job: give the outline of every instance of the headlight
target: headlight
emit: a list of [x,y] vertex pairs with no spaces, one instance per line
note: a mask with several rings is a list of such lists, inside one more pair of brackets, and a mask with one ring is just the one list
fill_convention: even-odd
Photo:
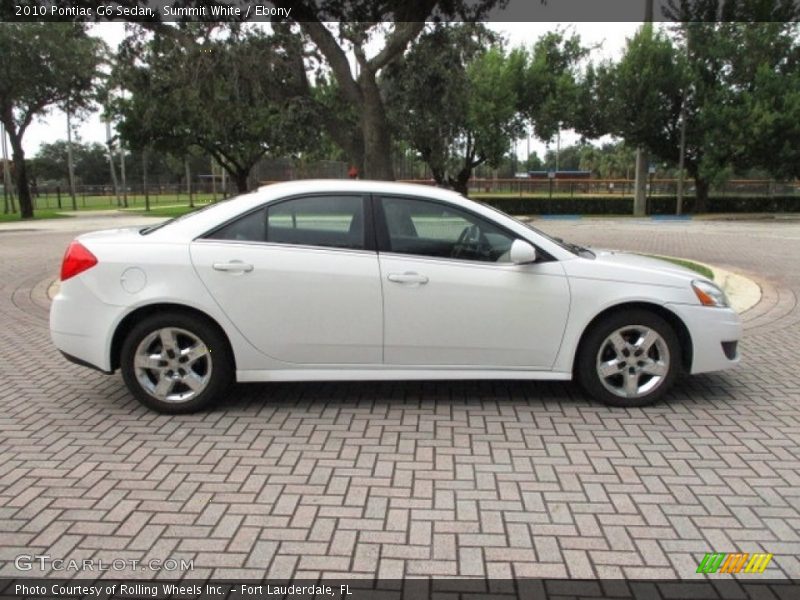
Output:
[[728,307],[729,303],[725,293],[717,286],[711,282],[700,280],[695,280],[691,282],[692,288],[700,302],[705,306],[718,307]]

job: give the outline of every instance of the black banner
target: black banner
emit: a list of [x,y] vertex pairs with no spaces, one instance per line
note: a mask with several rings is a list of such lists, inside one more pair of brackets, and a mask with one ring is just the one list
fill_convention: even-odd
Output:
[[740,578],[711,578],[704,580],[587,580],[531,579],[498,580],[476,579],[427,579],[381,580],[367,579],[304,581],[157,580],[87,579],[0,579],[0,598],[7,600],[287,600],[457,600],[504,599],[591,600],[718,600],[800,600],[800,581],[759,579],[749,576]]
[[476,20],[500,22],[638,22],[648,19],[656,21],[800,21],[800,0],[652,0],[652,15],[647,2],[624,0],[450,0],[438,3],[433,11],[428,11],[421,17],[415,0],[103,0],[3,0],[0,4],[0,21],[74,21],[97,22],[123,21],[136,22],[187,22],[304,20],[370,22],[405,20],[442,20],[449,21]]

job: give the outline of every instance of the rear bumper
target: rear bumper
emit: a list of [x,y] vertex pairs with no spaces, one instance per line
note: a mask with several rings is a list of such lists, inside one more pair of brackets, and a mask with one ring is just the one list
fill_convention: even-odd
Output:
[[110,336],[114,329],[113,325],[120,316],[121,308],[103,303],[88,289],[78,276],[63,283],[58,293],[52,301],[50,312],[50,332],[53,343],[66,358],[72,362],[91,367],[106,373],[112,372],[110,358]]
[[674,312],[686,325],[692,341],[692,362],[690,372],[694,374],[723,370],[735,367],[740,361],[740,354],[738,350],[738,343],[742,336],[742,325],[738,315],[734,310],[681,304],[667,304],[666,308]]
[[95,365],[60,350],[63,357],[70,362],[77,365],[93,369],[108,375],[113,374],[113,371],[107,371],[100,368]]

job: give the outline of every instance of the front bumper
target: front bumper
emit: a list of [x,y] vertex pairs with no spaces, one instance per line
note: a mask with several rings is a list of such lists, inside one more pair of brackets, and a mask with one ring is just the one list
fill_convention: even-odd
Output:
[[675,313],[687,327],[692,341],[692,360],[690,373],[694,374],[731,369],[740,362],[738,343],[742,336],[742,326],[738,314],[732,309],[679,304],[666,304],[665,307]]

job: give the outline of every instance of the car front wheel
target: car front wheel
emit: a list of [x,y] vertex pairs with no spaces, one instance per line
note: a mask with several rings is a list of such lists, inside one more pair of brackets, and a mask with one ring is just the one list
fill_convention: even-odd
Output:
[[204,319],[181,313],[167,313],[146,318],[134,326],[123,343],[121,354],[121,369],[124,381],[134,396],[144,404],[157,411],[167,413],[185,413],[198,411],[218,400],[233,380],[233,363],[231,353],[223,333],[212,323]]
[[657,402],[671,387],[679,371],[681,363],[681,349],[679,341],[673,329],[664,319],[648,311],[636,309],[612,314],[589,331],[580,348],[577,363],[577,376],[584,389],[592,396],[609,405],[625,407],[645,406]]

